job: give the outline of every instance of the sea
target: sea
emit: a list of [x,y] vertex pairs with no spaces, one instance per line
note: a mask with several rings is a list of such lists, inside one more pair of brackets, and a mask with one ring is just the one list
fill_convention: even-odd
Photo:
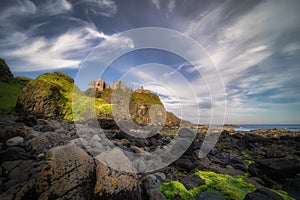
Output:
[[300,124],[244,124],[240,125],[236,125],[240,127],[236,128],[233,128],[237,131],[248,131],[252,130],[267,129],[284,129],[292,131],[299,131],[300,129]]

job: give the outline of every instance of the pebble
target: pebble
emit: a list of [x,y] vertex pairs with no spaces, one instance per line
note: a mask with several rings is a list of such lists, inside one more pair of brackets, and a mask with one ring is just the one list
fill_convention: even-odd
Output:
[[23,144],[24,140],[24,138],[19,136],[17,136],[12,138],[11,138],[7,140],[5,144],[7,145],[5,146],[19,146]]

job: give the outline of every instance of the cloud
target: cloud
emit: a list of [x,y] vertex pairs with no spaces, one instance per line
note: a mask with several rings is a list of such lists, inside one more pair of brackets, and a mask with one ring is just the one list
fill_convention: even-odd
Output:
[[72,10],[73,8],[72,4],[69,1],[65,0],[52,0],[50,1],[46,1],[46,3],[41,6],[40,11],[42,15],[48,15],[52,16],[53,15],[57,15],[61,14],[66,13]]
[[157,10],[160,10],[160,0],[151,0],[152,4],[156,7]]
[[[236,116],[243,116],[239,121],[247,119],[252,114],[263,113],[272,101],[284,104],[291,101],[296,101],[300,102],[300,95],[291,95],[300,85],[300,81],[297,80],[297,74],[299,70],[292,62],[299,62],[299,37],[293,37],[293,34],[297,35],[300,25],[297,21],[300,16],[298,9],[300,5],[298,1],[285,2],[263,1],[265,2],[255,3],[247,8],[240,12],[238,6],[233,9],[229,6],[230,2],[228,2],[216,7],[208,7],[207,12],[201,12],[187,27],[186,33],[195,39],[205,48],[220,71],[226,87],[229,118],[239,118]],[[180,69],[192,74],[197,70],[205,70],[205,63],[198,62],[194,63],[194,67],[183,65]]]
[[168,9],[170,13],[173,12],[173,11],[175,7],[175,0],[170,0],[168,5]]
[[97,16],[112,17],[117,13],[117,6],[114,0],[84,0],[77,3],[78,4],[85,4],[90,12],[92,14]]
[[16,2],[15,1],[13,5],[8,8],[2,8],[1,10],[0,19],[1,23],[5,22],[6,20],[10,20],[12,17],[26,15],[31,15],[36,13],[37,9],[35,5],[32,1],[28,0],[20,0]]
[[[28,34],[16,33],[18,35],[22,35],[25,39],[19,46],[15,46],[11,49],[4,52],[4,56],[8,58],[13,58],[18,60],[18,62],[14,64],[13,71],[31,71],[48,70],[66,68],[76,68],[84,57],[96,46],[101,42],[104,44],[109,42],[111,44],[118,41],[118,38],[114,35],[110,36],[98,31],[91,26],[86,26],[82,27],[71,29],[65,33],[53,38],[46,38],[42,36],[33,37]],[[14,34],[12,37],[16,37]]]

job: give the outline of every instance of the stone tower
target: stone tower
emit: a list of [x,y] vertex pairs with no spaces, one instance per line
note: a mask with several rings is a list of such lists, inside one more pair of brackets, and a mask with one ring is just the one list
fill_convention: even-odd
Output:
[[96,87],[98,91],[102,92],[104,88],[104,84],[105,84],[103,80],[104,79],[99,78],[101,79],[98,79]]

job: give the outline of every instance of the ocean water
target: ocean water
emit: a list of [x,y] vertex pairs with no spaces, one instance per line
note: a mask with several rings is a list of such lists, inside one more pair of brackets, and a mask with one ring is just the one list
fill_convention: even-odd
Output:
[[243,125],[239,125],[238,124],[239,128],[235,128],[236,131],[246,131],[262,129],[276,129],[274,128],[280,129],[284,129],[292,131],[299,131],[300,129],[300,124],[241,124]]

